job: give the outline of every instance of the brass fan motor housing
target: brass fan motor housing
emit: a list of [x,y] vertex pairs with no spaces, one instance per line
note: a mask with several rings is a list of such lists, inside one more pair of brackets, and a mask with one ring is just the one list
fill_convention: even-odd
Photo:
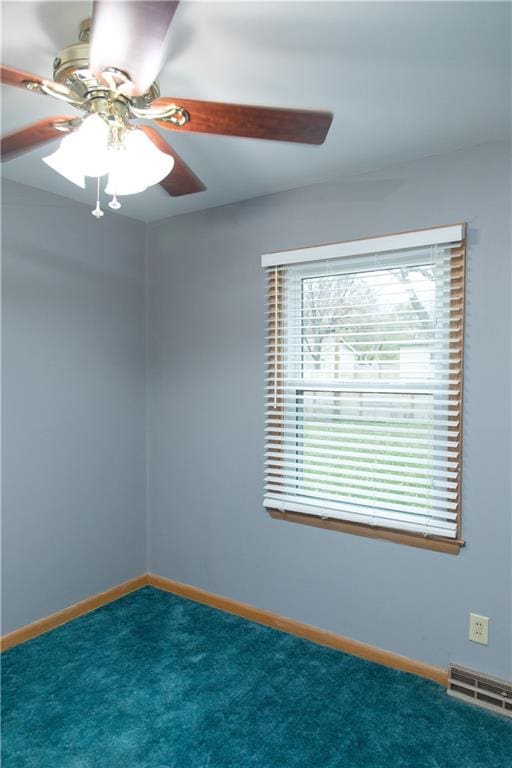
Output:
[[[67,87],[80,99],[84,101],[84,108],[88,109],[88,104],[98,91],[111,91],[111,101],[115,101],[119,97],[139,109],[146,109],[160,94],[158,83],[154,82],[146,93],[140,96],[134,97],[123,95],[123,84],[130,84],[130,78],[127,73],[116,70],[107,70],[101,78],[95,75],[91,70],[89,64],[90,53],[89,38],[91,23],[91,19],[86,19],[80,23],[80,41],[67,46],[58,53],[53,62],[53,77],[54,81]],[[120,92],[116,91],[120,85]]]

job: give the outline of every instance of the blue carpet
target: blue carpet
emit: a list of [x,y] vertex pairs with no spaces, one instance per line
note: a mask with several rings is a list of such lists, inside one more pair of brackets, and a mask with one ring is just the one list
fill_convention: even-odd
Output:
[[416,677],[375,665],[147,587],[2,655],[2,768],[496,768],[512,767],[512,722],[448,698],[442,687]]

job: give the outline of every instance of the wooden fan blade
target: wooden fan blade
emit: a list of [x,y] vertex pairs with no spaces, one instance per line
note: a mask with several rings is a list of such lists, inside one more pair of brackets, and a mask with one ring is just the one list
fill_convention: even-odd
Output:
[[0,79],[2,83],[16,87],[27,88],[27,83],[33,83],[40,84],[44,82],[44,79],[39,76],[6,66],[0,64]]
[[182,196],[195,193],[206,190],[206,186],[203,183],[194,173],[178,154],[160,135],[156,129],[150,126],[139,126],[160,151],[170,155],[174,158],[174,166],[170,174],[159,183],[172,197]]
[[38,87],[48,84],[51,89],[65,97],[74,98],[70,90],[64,85],[50,81],[37,75],[6,66],[0,64],[0,83],[9,85],[38,93],[43,93]]
[[189,122],[180,127],[166,121],[156,120],[159,125],[166,129],[235,136],[251,138],[312,144],[323,144],[333,118],[332,112],[271,108],[166,97],[162,97],[152,102],[151,109],[160,108],[174,104],[186,110],[190,118]]
[[127,96],[136,96],[146,93],[161,70],[165,53],[165,41],[168,30],[180,0],[131,0],[127,3],[116,0],[95,0],[93,7],[90,53],[91,70],[100,77],[102,72],[109,68],[120,70],[129,76],[133,84],[131,89],[126,90]]
[[44,144],[57,138],[62,138],[66,134],[55,126],[61,123],[67,123],[76,120],[76,116],[54,116],[56,117],[45,118],[38,121],[21,129],[8,134],[1,138],[1,160],[4,161],[31,150],[37,146]]

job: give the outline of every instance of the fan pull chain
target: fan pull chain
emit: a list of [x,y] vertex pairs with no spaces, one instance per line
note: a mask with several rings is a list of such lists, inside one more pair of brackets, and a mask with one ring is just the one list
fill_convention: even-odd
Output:
[[121,207],[121,203],[118,199],[116,194],[114,194],[111,200],[108,204],[111,209],[116,210],[120,209]]
[[103,210],[100,207],[100,176],[97,179],[97,193],[96,208],[91,212],[94,217],[99,220],[104,214]]

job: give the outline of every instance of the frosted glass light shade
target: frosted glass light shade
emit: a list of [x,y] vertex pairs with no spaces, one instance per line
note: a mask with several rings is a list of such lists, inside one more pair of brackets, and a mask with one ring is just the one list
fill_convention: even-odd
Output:
[[96,114],[92,114],[85,119],[80,127],[75,133],[67,138],[74,139],[73,145],[77,154],[77,162],[79,162],[84,175],[96,177],[105,175],[109,169],[108,163],[109,159],[108,150],[109,128],[105,120]]
[[71,135],[64,138],[55,152],[43,158],[43,161],[50,167],[73,183],[80,187],[85,188],[85,179],[83,171],[80,166],[78,155],[73,148],[73,144],[68,141],[74,137]]
[[87,117],[76,131],[64,137],[58,149],[53,154],[43,158],[44,162],[74,183],[83,188],[85,184],[84,176],[91,176],[96,177],[104,175],[108,172],[108,145],[109,129],[106,123],[99,115],[94,114]]
[[142,130],[137,129],[128,131],[122,147],[110,149],[109,174],[108,184],[105,190],[106,194],[128,195],[143,191],[148,187],[158,183],[170,173],[174,165],[174,158],[158,149]]

